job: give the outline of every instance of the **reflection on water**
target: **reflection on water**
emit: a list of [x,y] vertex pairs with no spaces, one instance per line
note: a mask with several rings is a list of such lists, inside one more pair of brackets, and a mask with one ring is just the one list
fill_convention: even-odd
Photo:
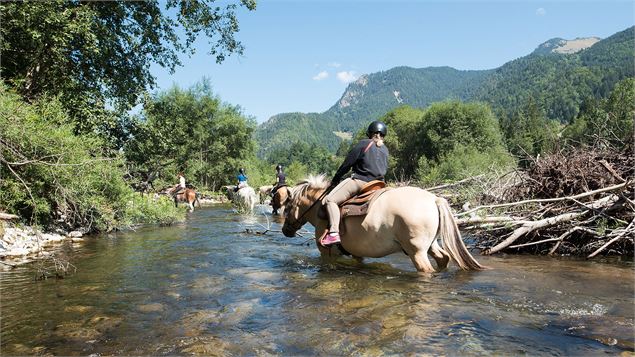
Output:
[[[481,262],[495,269],[474,273],[462,272],[453,267],[434,275],[418,275],[406,255],[395,255],[359,264],[348,258],[334,264],[321,262],[316,248],[304,238],[286,238],[279,232],[280,222],[262,215],[247,217],[235,215],[227,205],[195,211],[184,224],[166,228],[149,228],[133,232],[107,235],[65,248],[78,273],[61,280],[34,281],[34,264],[1,273],[1,351],[3,355],[53,354],[58,355],[118,354],[123,355],[193,354],[216,355],[332,355],[355,354],[372,355],[412,353],[458,355],[505,354],[554,355],[586,355],[633,350],[634,308],[633,262],[597,262],[524,256],[477,257]],[[245,233],[247,229],[262,231],[269,228],[273,231],[263,235]]]

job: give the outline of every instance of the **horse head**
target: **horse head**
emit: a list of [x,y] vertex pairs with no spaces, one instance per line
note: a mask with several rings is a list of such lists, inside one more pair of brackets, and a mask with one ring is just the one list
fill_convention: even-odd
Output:
[[317,200],[322,192],[327,188],[329,184],[324,175],[311,176],[298,184],[289,190],[289,197],[287,200],[284,212],[285,219],[282,229],[283,234],[287,237],[293,237],[302,226],[307,223],[315,206],[314,204]]

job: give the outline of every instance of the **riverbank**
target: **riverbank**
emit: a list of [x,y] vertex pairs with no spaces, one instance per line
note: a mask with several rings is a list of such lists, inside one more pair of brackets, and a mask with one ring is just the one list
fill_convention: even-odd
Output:
[[83,237],[84,233],[80,231],[62,232],[43,232],[32,227],[26,226],[22,227],[10,222],[0,220],[0,261],[2,266],[10,268],[41,258],[45,258],[51,255],[51,251],[65,242],[76,242],[83,241]]
[[[84,240],[84,236],[87,232],[80,230],[76,230],[68,232],[60,230],[56,232],[44,232],[30,226],[25,226],[14,222],[20,221],[18,216],[3,213],[0,217],[0,265],[5,268],[10,268],[40,259],[49,257],[55,249],[67,242],[80,242]],[[200,201],[201,206],[208,206],[216,204],[224,203],[223,199],[207,198],[201,198]]]

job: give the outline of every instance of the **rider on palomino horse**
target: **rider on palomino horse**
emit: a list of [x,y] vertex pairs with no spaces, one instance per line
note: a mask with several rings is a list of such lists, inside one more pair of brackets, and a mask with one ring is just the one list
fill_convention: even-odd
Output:
[[[368,139],[361,140],[349,153],[337,171],[332,181],[332,185],[337,184],[324,200],[329,218],[329,233],[325,235],[321,242],[322,246],[329,246],[335,244],[340,243],[339,226],[340,222],[340,213],[339,204],[358,194],[366,183],[371,181],[378,180],[383,181],[388,168],[388,150],[384,144],[383,140],[387,133],[387,127],[382,121],[374,121],[369,126],[367,130]],[[339,182],[342,178],[352,168],[353,173],[351,177]]]

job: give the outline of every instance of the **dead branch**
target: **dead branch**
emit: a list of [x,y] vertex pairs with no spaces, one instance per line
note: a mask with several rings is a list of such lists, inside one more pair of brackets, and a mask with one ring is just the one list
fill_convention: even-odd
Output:
[[430,188],[426,188],[427,191],[432,191],[444,189],[457,186],[467,182],[475,180],[484,176],[485,175],[479,175],[475,176],[469,177],[468,178],[448,184],[441,185],[432,187]]
[[[586,210],[582,211],[567,213],[533,222],[529,222],[518,228],[507,238],[505,240],[493,247],[484,251],[483,254],[488,255],[493,254],[506,248],[519,238],[535,230],[555,225],[559,223],[570,221],[574,219],[588,214],[592,210]],[[610,195],[599,200],[590,205],[589,207],[595,209],[611,205],[619,200],[619,196],[615,195]]]
[[500,208],[507,207],[518,206],[531,203],[542,203],[561,202],[569,200],[574,200],[590,196],[601,193],[608,192],[631,186],[631,182],[629,181],[616,185],[615,185],[596,190],[583,193],[577,195],[564,197],[545,199],[532,199],[516,202],[499,204],[479,206],[469,210],[456,214],[456,216],[461,216],[469,214],[477,211],[483,209]]
[[635,221],[635,219],[633,219],[627,227],[618,235],[617,236],[606,243],[591,254],[587,256],[587,260],[588,259],[592,258],[604,250],[609,246],[621,238],[628,233],[629,233],[633,234],[634,232],[630,229],[632,228]]
[[9,214],[0,212],[0,219],[5,220],[11,220],[19,218],[19,216],[13,214]]

